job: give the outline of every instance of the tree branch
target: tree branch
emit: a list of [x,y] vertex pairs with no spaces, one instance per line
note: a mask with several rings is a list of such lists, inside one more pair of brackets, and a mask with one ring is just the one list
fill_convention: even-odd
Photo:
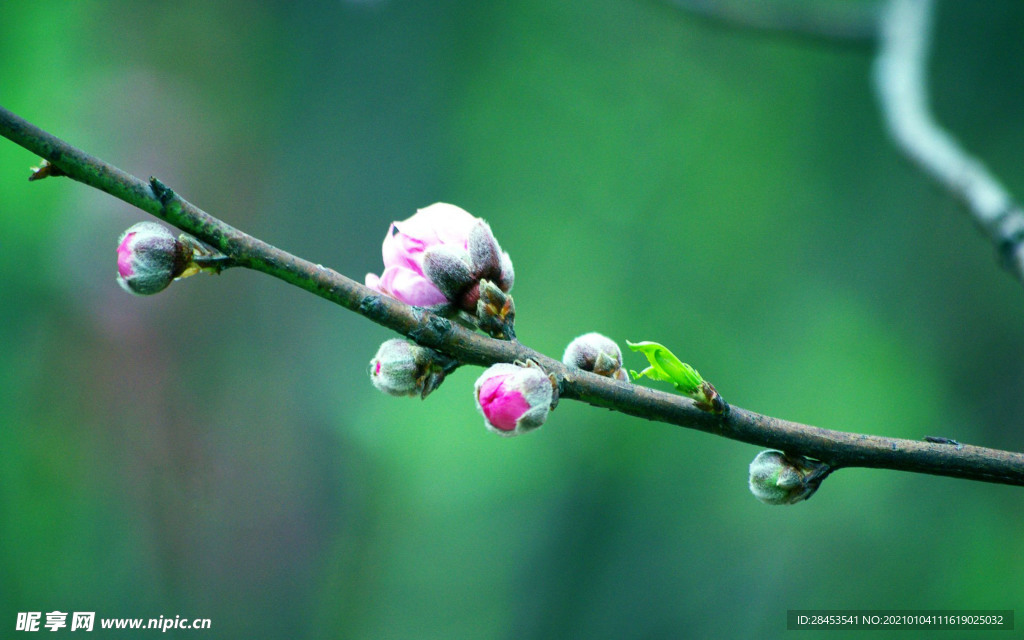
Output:
[[995,450],[949,442],[914,441],[828,430],[769,417],[735,407],[720,415],[699,410],[685,397],[606,378],[562,364],[515,341],[501,341],[471,331],[444,318],[380,294],[332,270],[311,263],[246,234],[217,219],[183,199],[154,178],[147,183],[81,151],[0,107],[0,134],[45,159],[69,177],[106,192],[156,216],[220,250],[239,265],[261,271],[349,309],[420,344],[442,352],[465,364],[488,366],[495,363],[534,360],[557,379],[561,399],[574,399],[634,416],[672,424],[820,460],[833,469],[848,467],[882,468],[1024,486],[1024,454]]
[[925,171],[965,204],[977,223],[996,245],[1008,266],[1020,280],[1024,283],[1024,211],[981,161],[971,156],[934,118],[928,103],[926,65],[930,45],[934,6],[932,0],[891,0],[884,9],[881,18],[880,49],[875,62],[874,75],[876,89],[890,133],[900,148]]
[[927,97],[926,64],[930,46],[934,0],[891,0],[880,6],[873,3],[821,3],[778,0],[763,5],[746,2],[699,0],[667,0],[689,13],[745,30],[824,40],[834,44],[871,42],[877,38],[880,43],[874,71],[875,88],[890,134],[899,148],[968,208],[976,223],[995,245],[1005,266],[1024,284],[1024,209],[981,161],[971,156],[934,118]]
[[823,2],[819,0],[775,0],[756,2],[745,0],[667,0],[672,4],[689,13],[704,19],[732,27],[770,34],[779,33],[834,44],[838,42],[859,45],[863,43],[872,43],[876,37],[879,7],[876,3],[852,2]]

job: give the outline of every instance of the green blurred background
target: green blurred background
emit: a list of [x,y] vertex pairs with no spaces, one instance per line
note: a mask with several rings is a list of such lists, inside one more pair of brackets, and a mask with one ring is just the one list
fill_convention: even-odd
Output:
[[[139,177],[158,176],[194,203],[264,240],[358,279],[381,268],[380,244],[389,223],[437,200],[455,203],[488,220],[516,266],[517,333],[524,343],[557,357],[575,335],[596,329],[618,340],[659,340],[698,368],[735,405],[824,427],[907,438],[941,435],[996,448],[1024,450],[1024,293],[961,208],[904,159],[885,134],[869,80],[874,47],[766,35],[723,27],[654,0],[389,2],[127,2],[4,3],[0,11],[0,105]],[[461,369],[426,401],[385,397],[369,384],[365,366],[388,331],[279,281],[243,270],[181,282],[151,299],[131,297],[116,286],[114,249],[119,232],[146,215],[98,191],[64,180],[25,181],[37,157],[0,139],[0,630],[8,637],[18,611],[96,611],[98,617],[206,617],[213,629],[178,637],[259,638],[770,638],[783,636],[790,608],[1015,608],[1024,616],[1024,491],[1016,488],[887,471],[842,470],[805,504],[769,508],[749,495],[745,471],[758,448],[565,401],[537,433],[507,441],[486,432],[469,391],[480,369]],[[1024,195],[1024,4],[996,1],[940,4],[931,85],[937,116],[1017,194]],[[873,638],[935,635],[875,632]]]

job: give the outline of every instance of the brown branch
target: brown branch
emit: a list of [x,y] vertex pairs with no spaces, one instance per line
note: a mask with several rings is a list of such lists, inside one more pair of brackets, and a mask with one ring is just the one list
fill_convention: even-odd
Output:
[[444,318],[385,296],[332,270],[294,256],[231,227],[183,199],[154,178],[147,183],[77,149],[0,107],[0,134],[45,159],[66,176],[102,190],[156,216],[220,250],[239,265],[266,273],[342,306],[424,345],[449,355],[463,364],[487,366],[495,363],[534,360],[557,379],[561,399],[574,399],[634,416],[672,424],[820,460],[833,469],[847,467],[883,468],[1024,486],[1024,454],[995,450],[955,443],[916,441],[834,431],[774,418],[734,407],[721,416],[700,410],[685,397],[606,378],[565,365],[514,341],[497,340],[471,331]]

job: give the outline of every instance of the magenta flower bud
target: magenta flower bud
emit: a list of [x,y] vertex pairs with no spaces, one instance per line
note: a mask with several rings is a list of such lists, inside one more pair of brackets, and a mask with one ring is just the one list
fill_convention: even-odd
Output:
[[572,366],[604,376],[623,381],[629,381],[628,375],[622,368],[622,355],[621,350],[615,342],[600,333],[592,332],[578,337],[571,342],[566,349],[562,361],[567,365]]
[[154,222],[141,222],[132,226],[121,235],[117,248],[118,284],[128,292],[139,295],[148,295],[158,293],[167,287],[173,280],[181,275],[192,261],[193,250],[190,244],[183,243],[166,228]]
[[512,436],[538,428],[544,423],[555,399],[555,387],[550,377],[537,365],[523,366],[501,363],[489,367],[475,383],[475,395],[477,406],[483,414],[488,429],[503,436]]
[[444,381],[445,375],[455,368],[455,361],[430,349],[399,339],[391,339],[383,343],[370,363],[369,372],[373,384],[382,392],[397,396],[418,396],[425,398]]
[[451,204],[436,203],[417,212],[405,221],[393,222],[383,243],[382,251],[385,268],[381,275],[366,274],[365,286],[407,303],[420,306],[451,305],[472,314],[476,311],[479,283],[482,278],[494,280],[507,292],[515,281],[510,258],[502,252],[486,222]]

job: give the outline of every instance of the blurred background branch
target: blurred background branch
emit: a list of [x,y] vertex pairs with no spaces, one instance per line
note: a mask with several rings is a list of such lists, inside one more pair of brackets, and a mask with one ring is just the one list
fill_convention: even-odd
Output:
[[879,42],[874,71],[875,88],[890,135],[899,149],[966,206],[977,224],[996,246],[1005,265],[1024,283],[1024,210],[985,165],[966,151],[949,132],[936,121],[929,106],[927,68],[934,15],[934,0],[892,0],[888,2],[811,2],[800,0],[776,0],[754,3],[731,0],[669,0],[672,4],[692,14],[730,27],[824,41],[834,44]]
[[873,42],[877,35],[877,27],[880,4],[873,2],[824,2],[813,0],[771,0],[760,2],[751,2],[747,0],[667,0],[672,4],[690,13],[712,22],[727,26],[771,33],[778,33],[826,42],[833,45],[837,43],[866,44]]
[[874,69],[877,94],[891,135],[899,147],[927,173],[965,204],[977,223],[990,237],[1017,278],[1024,282],[1024,212],[1007,190],[980,160],[973,157],[934,118],[929,104],[927,74],[927,63],[930,51],[934,6],[933,0],[891,0],[882,12],[880,46]]

